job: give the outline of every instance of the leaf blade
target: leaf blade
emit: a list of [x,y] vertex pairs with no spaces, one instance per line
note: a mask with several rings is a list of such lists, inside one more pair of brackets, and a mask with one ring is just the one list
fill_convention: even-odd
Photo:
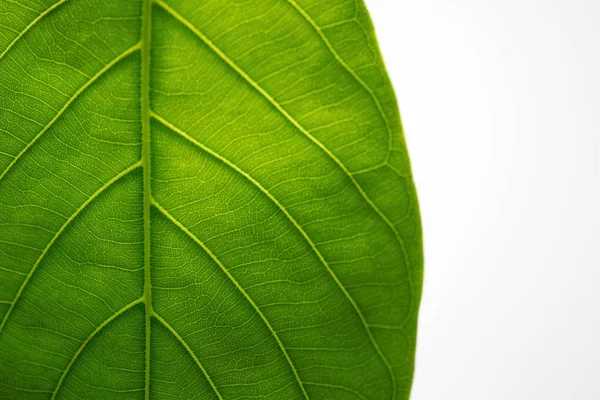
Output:
[[[333,1],[316,4],[299,0],[262,0],[258,2],[207,2],[200,5],[184,1],[127,2],[112,0],[90,14],[82,2],[49,5],[4,52],[0,70],[10,78],[2,89],[10,102],[0,103],[3,154],[8,155],[0,181],[0,249],[6,260],[0,263],[0,292],[2,368],[7,377],[0,390],[29,398],[42,398],[59,382],[53,397],[78,398],[85,392],[104,398],[154,397],[237,398],[264,396],[275,398],[407,398],[410,391],[422,263],[418,207],[395,100],[362,2]],[[133,359],[98,360],[98,348],[106,349],[129,330],[134,332],[131,343]],[[146,316],[140,327],[137,308],[122,321],[98,334],[98,326],[124,307],[138,305],[142,289]],[[102,184],[121,172],[128,171],[127,177],[103,194]],[[82,25],[59,31],[56,24],[78,15]],[[174,375],[158,368],[182,364],[187,368]],[[38,340],[49,343],[40,356],[31,351]],[[57,37],[55,48],[40,41],[32,51],[30,43]],[[121,368],[134,372],[117,379],[110,371]],[[76,354],[66,365],[60,354]],[[29,82],[22,91],[18,76]],[[122,294],[106,286],[110,281]]]

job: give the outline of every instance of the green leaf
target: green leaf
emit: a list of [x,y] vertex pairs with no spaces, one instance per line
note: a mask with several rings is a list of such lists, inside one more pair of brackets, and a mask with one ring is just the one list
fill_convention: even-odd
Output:
[[360,0],[102,0],[8,0],[0,3],[0,399],[408,399],[413,374],[417,314],[422,282],[422,248],[418,206],[395,97],[383,65],[366,7]]

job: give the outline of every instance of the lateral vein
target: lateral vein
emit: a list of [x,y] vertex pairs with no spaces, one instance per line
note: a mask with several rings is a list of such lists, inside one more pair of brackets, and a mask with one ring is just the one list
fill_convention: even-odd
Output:
[[206,370],[196,355],[187,343],[177,332],[173,327],[164,320],[164,319],[154,311],[153,316],[168,329],[173,336],[177,339],[186,350],[200,369],[203,374],[213,389],[219,400],[223,400],[223,398]]
[[0,55],[0,61],[10,49],[35,25],[47,15],[55,9],[69,0],[60,0],[45,10],[27,25],[24,30],[20,32],[18,36],[10,43]]
[[269,321],[258,306],[241,286],[238,281],[234,278],[226,267],[222,263],[202,241],[191,232],[165,209],[157,202],[153,198],[152,204],[166,217],[175,225],[180,229],[198,245],[203,249],[206,253],[219,267],[254,309],[255,311],[261,318],[276,341],[291,369],[306,400],[310,400],[303,383],[295,366],[281,340]]
[[119,180],[142,165],[141,161],[137,162],[114,177],[100,188],[85,201],[63,224],[48,243],[37,259],[32,268],[21,285],[18,291],[0,325],[0,333],[5,326],[7,321],[24,290],[34,273],[49,250],[60,236],[74,219],[95,199],[103,192]]
[[74,93],[58,112],[24,148],[17,154],[6,168],[0,175],[0,183],[8,172],[32,146],[61,116],[65,111],[89,86],[101,77],[101,76],[126,57],[140,48],[140,44],[136,44],[122,53],[105,66],[93,76],[82,86]]
[[136,305],[143,303],[144,299],[143,300],[143,296],[127,305],[118,311],[106,320],[95,329],[86,339],[81,345],[76,352],[72,358],[63,372],[52,395],[51,400],[55,400],[55,399],[64,380],[73,365],[86,346],[87,346],[96,335],[111,322],[113,321],[119,316]]
[[[174,18],[186,27],[200,39],[226,63],[263,96],[293,125],[328,156],[332,159],[350,180],[361,196],[393,233],[402,251],[407,275],[409,279],[409,311],[405,317],[403,325],[407,324],[413,314],[414,302],[414,282],[412,276],[411,264],[409,259],[407,250],[404,241],[396,228],[386,215],[381,211],[364,190],[353,175],[341,160],[336,157],[329,149],[306,129],[294,118],[267,92],[207,37],[197,28],[190,22],[161,0],[154,0],[155,3],[160,6]],[[395,378],[393,374],[391,366],[377,344],[379,354],[383,359],[392,377],[395,387]]]
[[348,71],[353,77],[369,94],[373,100],[385,124],[388,138],[388,148],[385,163],[389,161],[390,154],[392,146],[392,130],[388,119],[378,98],[372,88],[347,64],[337,52],[321,28],[307,12],[294,0],[287,0],[290,5],[294,7],[315,30],[318,34],[323,42],[341,66]]
[[327,271],[353,308],[361,322],[373,347],[380,357],[387,369],[388,366],[387,361],[383,355],[371,331],[370,327],[359,306],[332,269],[308,234],[283,205],[264,187],[249,174],[227,159],[218,153],[199,142],[157,114],[153,112],[150,115],[165,126],[205,152],[222,162],[249,181],[264,194],[279,208],[307,242]]

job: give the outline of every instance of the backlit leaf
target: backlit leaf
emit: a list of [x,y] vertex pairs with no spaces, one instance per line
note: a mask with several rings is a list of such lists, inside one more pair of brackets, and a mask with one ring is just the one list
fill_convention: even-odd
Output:
[[422,257],[419,213],[395,97],[381,59],[370,20],[362,0],[2,0],[0,12],[0,399],[408,399],[413,374],[416,324],[422,277]]

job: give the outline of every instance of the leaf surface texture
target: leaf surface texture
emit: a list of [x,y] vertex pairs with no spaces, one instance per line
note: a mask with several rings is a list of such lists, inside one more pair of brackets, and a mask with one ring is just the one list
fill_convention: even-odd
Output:
[[8,0],[0,3],[0,399],[408,399],[413,373],[417,315],[422,276],[422,247],[418,206],[396,100],[380,56],[371,22],[362,0],[153,0]]

